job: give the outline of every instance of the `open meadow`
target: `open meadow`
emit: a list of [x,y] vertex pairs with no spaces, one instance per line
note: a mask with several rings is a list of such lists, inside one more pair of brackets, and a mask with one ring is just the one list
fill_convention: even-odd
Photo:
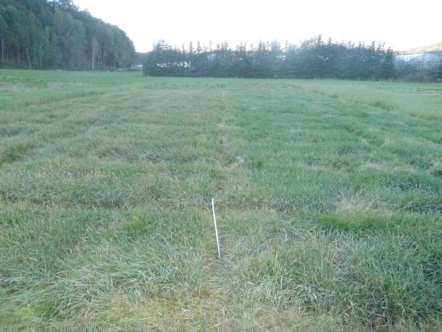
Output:
[[[191,78],[145,78],[139,73],[83,73],[79,72],[0,70],[0,329],[178,330],[262,331],[277,330],[322,331],[408,330],[442,331],[442,84],[316,80],[262,80]],[[211,197],[215,197],[222,256],[218,259],[210,205]]]

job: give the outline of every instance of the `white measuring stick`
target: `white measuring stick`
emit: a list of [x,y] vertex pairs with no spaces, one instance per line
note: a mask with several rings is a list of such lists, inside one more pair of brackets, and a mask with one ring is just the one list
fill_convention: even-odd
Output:
[[213,197],[212,200],[212,206],[213,218],[215,230],[216,240],[217,244],[218,256],[221,260],[221,256],[220,247],[219,238],[217,224],[215,210],[215,203]]

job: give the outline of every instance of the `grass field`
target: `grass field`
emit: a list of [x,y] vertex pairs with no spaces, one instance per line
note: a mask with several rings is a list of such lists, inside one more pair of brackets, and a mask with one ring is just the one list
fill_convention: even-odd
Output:
[[[320,80],[256,80],[143,78],[139,73],[100,73],[0,71],[0,326],[5,329],[212,330],[228,331],[247,330],[351,331],[376,329],[393,330],[442,330],[442,84],[425,84]],[[212,196],[216,201],[223,259],[218,261],[210,207]]]

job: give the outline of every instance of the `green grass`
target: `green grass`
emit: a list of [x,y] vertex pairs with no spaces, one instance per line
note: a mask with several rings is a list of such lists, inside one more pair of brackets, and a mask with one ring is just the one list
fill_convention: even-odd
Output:
[[[135,73],[100,73],[0,71],[0,325],[2,329],[73,330],[241,330],[358,331],[373,330],[411,331],[442,330],[442,84],[331,81],[144,78]],[[218,261],[210,208],[210,198],[216,198],[223,259]]]

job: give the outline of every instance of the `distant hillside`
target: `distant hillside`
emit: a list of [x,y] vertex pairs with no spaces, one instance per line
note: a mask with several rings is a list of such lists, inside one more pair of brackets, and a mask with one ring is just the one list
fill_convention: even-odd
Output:
[[431,81],[442,82],[442,43],[438,43],[427,47],[416,48],[405,52],[400,53],[396,56],[395,67],[397,77],[407,80],[418,81]]
[[71,0],[0,0],[0,67],[22,68],[93,70],[121,68],[129,67],[133,63],[135,56],[135,52],[133,44],[124,31],[115,26],[104,22],[77,8]]
[[414,54],[432,53],[435,52],[442,52],[442,43],[438,43],[428,46],[424,47],[420,47],[405,51],[400,53],[405,55]]

